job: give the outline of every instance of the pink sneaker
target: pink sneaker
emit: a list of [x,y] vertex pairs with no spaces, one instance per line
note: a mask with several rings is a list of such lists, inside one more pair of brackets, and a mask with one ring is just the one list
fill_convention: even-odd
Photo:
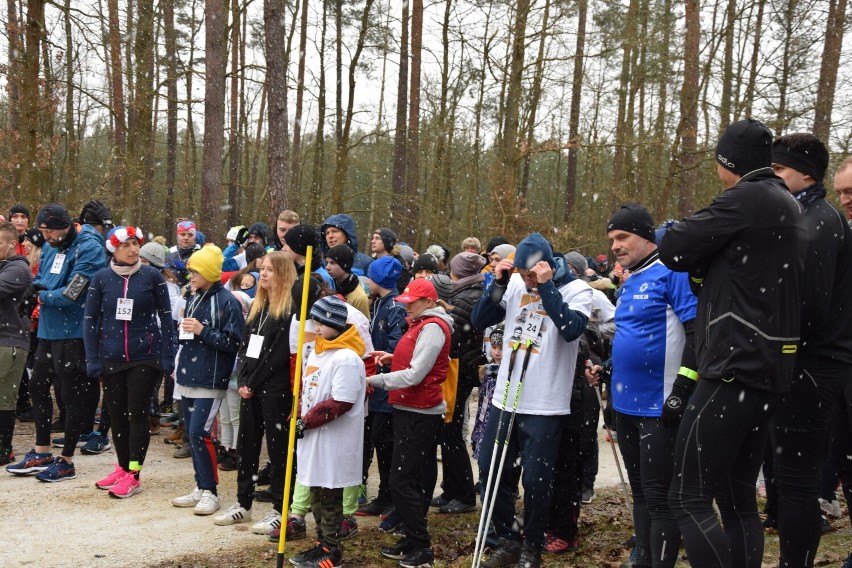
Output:
[[127,473],[120,465],[116,464],[114,471],[104,478],[96,482],[96,487],[100,489],[107,490],[116,485]]
[[110,489],[109,494],[110,496],[118,498],[128,498],[142,490],[141,484],[137,476],[131,473],[127,473],[117,484]]

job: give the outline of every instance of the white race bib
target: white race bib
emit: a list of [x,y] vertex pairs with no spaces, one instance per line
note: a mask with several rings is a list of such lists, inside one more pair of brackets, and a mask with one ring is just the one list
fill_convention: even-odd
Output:
[[65,261],[66,255],[64,254],[57,254],[55,257],[52,265],[50,271],[51,274],[60,274]]
[[117,302],[115,318],[118,320],[127,321],[132,321],[133,305],[134,300],[127,298],[119,298]]
[[538,339],[543,320],[543,316],[533,311],[529,311],[526,315],[522,329],[521,338],[522,342],[531,341],[534,345]]
[[251,334],[248,346],[246,352],[247,357],[258,359],[260,355],[262,346],[263,344],[264,336],[255,334]]
[[179,340],[192,340],[195,338],[195,334],[190,331],[184,331],[182,326],[183,318],[179,322]]

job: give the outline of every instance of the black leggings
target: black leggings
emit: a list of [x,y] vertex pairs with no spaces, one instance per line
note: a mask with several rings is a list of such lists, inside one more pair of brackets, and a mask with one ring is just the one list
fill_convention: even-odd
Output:
[[[844,494],[847,504],[852,502],[852,379],[847,378],[843,391],[836,399],[832,410],[830,430],[830,452],[831,462],[841,480]],[[849,520],[852,521],[852,507],[848,507]]]
[[282,503],[289,437],[289,422],[286,417],[292,412],[292,396],[262,396],[256,395],[250,398],[241,398],[239,407],[240,425],[236,446],[238,461],[237,486],[237,498],[240,506],[250,510],[252,506],[263,439],[265,434],[270,466],[270,482],[269,489],[273,499],[273,509],[280,513]]
[[82,339],[54,340],[41,339],[38,345],[29,387],[34,409],[37,446],[50,446],[50,429],[53,410],[50,387],[55,380],[60,388],[66,409],[65,432],[65,441],[62,456],[73,457],[81,432],[91,430],[92,423],[85,423],[92,418],[89,408],[96,404],[99,396],[98,380],[87,377],[85,369],[85,353]]
[[[699,381],[679,427],[675,446],[673,479],[669,494],[669,503],[680,528],[691,565],[695,568],[714,567],[760,568],[765,544],[763,529],[757,510],[755,486],[768,436],[770,418],[777,405],[779,394],[751,388],[736,380],[730,381],[704,379]],[[713,508],[714,497],[720,509],[724,530],[719,523]]]
[[148,408],[150,393],[160,371],[151,366],[142,364],[134,366],[102,377],[105,404],[109,409],[112,422],[113,440],[119,465],[126,470],[139,470],[144,462],[150,440],[148,417]]
[[439,439],[442,451],[442,470],[443,474],[442,495],[447,500],[457,499],[466,504],[476,504],[476,498],[470,456],[462,434],[466,405],[473,388],[473,381],[469,378],[464,378],[460,376],[456,396],[453,418],[451,423],[442,425],[439,435]]

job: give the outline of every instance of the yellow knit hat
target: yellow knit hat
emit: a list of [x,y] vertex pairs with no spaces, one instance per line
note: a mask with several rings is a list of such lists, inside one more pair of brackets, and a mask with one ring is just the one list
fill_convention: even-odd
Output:
[[198,272],[205,280],[212,283],[219,282],[221,278],[224,259],[223,254],[220,248],[211,244],[203,247],[199,250],[193,253],[189,260],[187,265],[188,269]]

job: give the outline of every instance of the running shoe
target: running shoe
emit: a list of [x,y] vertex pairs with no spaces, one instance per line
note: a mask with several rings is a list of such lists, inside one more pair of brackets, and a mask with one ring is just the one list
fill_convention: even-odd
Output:
[[130,472],[128,472],[125,476],[120,479],[117,484],[112,487],[109,491],[109,496],[123,499],[128,498],[142,491],[142,487],[138,475]]
[[251,519],[251,510],[244,509],[239,503],[235,503],[224,513],[215,517],[214,523],[219,526],[226,526],[239,523],[249,522]]
[[297,568],[338,568],[341,566],[342,554],[339,548],[335,547],[321,547],[321,550],[316,553],[308,560],[296,564]]
[[12,450],[9,450],[4,452],[0,452],[0,466],[9,464],[15,462],[15,456]]
[[552,534],[547,534],[545,537],[545,543],[543,547],[543,552],[550,554],[559,554],[578,550],[578,545],[576,539],[571,541],[567,541]]
[[394,511],[389,514],[387,518],[382,521],[378,526],[378,530],[382,532],[388,533],[392,533],[396,530],[401,526],[401,521],[397,513]]
[[172,501],[173,506],[182,508],[195,507],[201,499],[203,491],[197,487],[188,494],[174,498]]
[[17,475],[24,475],[46,471],[53,462],[54,456],[49,453],[39,454],[32,448],[19,463],[6,466],[7,472]]
[[66,462],[63,458],[56,457],[50,467],[39,473],[37,473],[35,477],[40,481],[47,482],[59,482],[76,478],[76,471],[73,463]]
[[[434,555],[431,548],[422,548],[420,549],[416,549],[399,561],[399,566],[403,568],[432,568],[434,561]],[[538,568],[538,566],[525,566],[519,563],[518,566],[524,566],[524,568]]]
[[[90,432],[88,433],[81,434],[79,439],[76,445],[76,448],[83,448],[86,444],[97,432]],[[51,440],[52,447],[57,448],[64,448],[65,442],[65,437],[58,437]]]
[[107,490],[115,486],[128,472],[123,469],[119,464],[115,464],[115,469],[108,475],[95,483],[96,487],[100,489]]
[[281,528],[281,514],[273,510],[256,523],[251,528],[251,532],[255,534],[267,535],[274,530]]
[[195,506],[193,511],[195,515],[204,516],[212,514],[220,509],[220,501],[218,495],[213,494],[210,490],[203,490],[198,502]]
[[346,539],[353,536],[358,533],[358,526],[357,522],[353,516],[349,516],[343,518],[341,525],[340,531],[338,536],[341,540]]
[[306,550],[288,559],[290,563],[297,566],[302,563],[309,561],[323,554],[323,548],[320,542],[316,542],[314,547]]
[[107,435],[99,432],[93,432],[92,438],[82,447],[81,451],[83,454],[94,455],[99,454],[110,449],[111,446]]
[[[290,541],[293,540],[301,540],[307,538],[306,523],[305,518],[299,518],[294,516],[290,516],[287,521],[286,530],[286,540]],[[270,532],[270,538],[274,532],[280,532],[280,528]],[[274,540],[277,541],[279,537],[277,534]]]

